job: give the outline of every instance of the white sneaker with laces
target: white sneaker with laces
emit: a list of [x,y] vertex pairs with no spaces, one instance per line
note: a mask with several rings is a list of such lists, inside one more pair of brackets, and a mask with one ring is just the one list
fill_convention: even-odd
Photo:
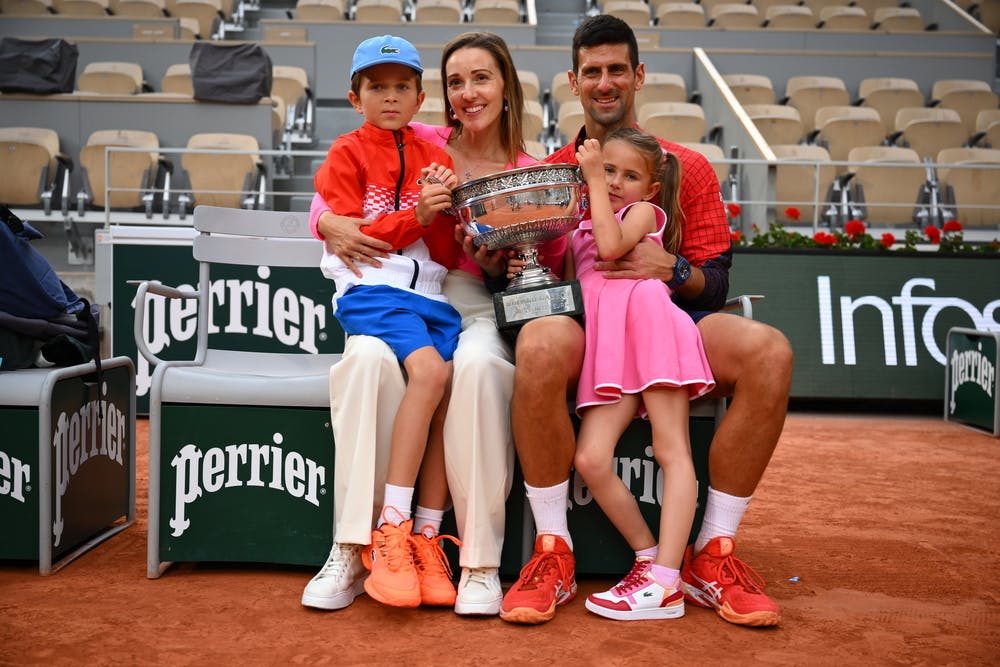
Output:
[[497,568],[462,568],[460,580],[457,591],[457,597],[454,607],[455,613],[461,615],[499,615],[503,594]]
[[341,609],[351,604],[357,596],[364,592],[363,585],[368,573],[362,562],[361,555],[362,545],[341,543],[334,543],[329,556],[324,566],[310,581],[304,589],[301,602],[303,606],[329,610]]

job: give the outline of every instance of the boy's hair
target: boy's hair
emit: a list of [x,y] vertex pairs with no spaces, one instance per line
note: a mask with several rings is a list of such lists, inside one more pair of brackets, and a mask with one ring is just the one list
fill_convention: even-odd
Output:
[[574,34],[572,44],[572,62],[573,72],[578,73],[579,69],[579,49],[584,48],[591,48],[604,45],[624,44],[628,47],[630,63],[634,71],[639,65],[638,45],[635,34],[630,26],[623,20],[612,15],[602,14],[587,18],[579,25]]
[[523,90],[512,57],[504,40],[496,34],[484,32],[468,32],[457,36],[447,43],[442,51],[441,68],[442,85],[444,89],[444,111],[446,124],[453,128],[451,137],[456,138],[462,134],[462,124],[452,115],[453,109],[447,94],[447,76],[446,67],[448,59],[458,50],[466,48],[478,48],[490,53],[496,62],[503,82],[503,98],[505,111],[500,114],[500,138],[509,162],[516,166],[519,155],[524,149],[522,111],[524,104]]
[[669,253],[676,254],[681,244],[681,223],[683,215],[679,200],[681,176],[681,165],[676,155],[665,150],[654,136],[636,129],[627,127],[614,130],[607,135],[604,144],[616,140],[628,143],[645,159],[653,180],[660,183],[658,201],[652,202],[659,205],[668,215],[667,225],[663,235],[663,246]]
[[[365,69],[354,74],[351,79],[351,91],[356,95],[360,95],[360,93],[362,78],[366,73]],[[413,75],[415,78],[416,87],[418,93],[422,91],[422,75],[414,70]]]

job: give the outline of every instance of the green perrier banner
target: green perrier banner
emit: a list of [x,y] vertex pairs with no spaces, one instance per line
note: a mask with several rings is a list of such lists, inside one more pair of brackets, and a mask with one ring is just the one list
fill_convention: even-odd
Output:
[[1000,435],[1000,402],[997,369],[999,332],[988,333],[962,328],[955,328],[948,333],[948,365],[945,377],[945,418],[984,430],[994,435]]

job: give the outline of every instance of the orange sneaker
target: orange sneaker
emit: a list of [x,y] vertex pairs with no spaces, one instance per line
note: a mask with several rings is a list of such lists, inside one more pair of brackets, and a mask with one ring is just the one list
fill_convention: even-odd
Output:
[[536,539],[533,558],[522,568],[518,581],[508,590],[501,605],[500,617],[509,622],[525,624],[539,624],[551,620],[555,614],[555,608],[572,600],[576,593],[575,570],[575,557],[563,538],[549,534],[539,534]]
[[460,547],[462,543],[451,535],[439,535],[431,539],[420,533],[410,535],[414,563],[418,576],[422,604],[434,606],[453,606],[456,599],[456,590],[452,579],[453,575],[447,558],[440,543],[442,539],[448,539]]
[[765,583],[762,577],[748,565],[733,555],[735,545],[732,538],[721,536],[712,539],[697,555],[693,555],[693,546],[688,546],[684,559],[681,578],[686,600],[698,606],[714,608],[721,617],[730,623],[758,627],[779,625],[780,620],[780,609],[763,591]]
[[362,556],[364,564],[371,572],[364,584],[365,591],[373,598],[387,605],[399,607],[418,607],[421,602],[420,584],[414,563],[410,542],[410,534],[412,527],[412,519],[397,525],[386,523],[372,532],[372,544],[363,551]]

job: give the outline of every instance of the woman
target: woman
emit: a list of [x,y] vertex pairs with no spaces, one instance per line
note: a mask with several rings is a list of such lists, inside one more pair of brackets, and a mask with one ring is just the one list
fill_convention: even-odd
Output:
[[[506,267],[504,254],[474,248],[466,236],[467,255],[445,280],[443,290],[450,303],[463,315],[462,332],[454,358],[453,386],[444,429],[446,470],[462,545],[460,552],[461,575],[455,607],[456,614],[498,615],[502,596],[498,572],[504,533],[505,501],[511,485],[514,459],[509,410],[513,379],[513,355],[496,330],[492,298],[482,284],[482,267],[491,276],[503,275]],[[418,135],[443,147],[452,158],[461,182],[536,162],[523,151],[522,124],[523,93],[507,46],[498,35],[477,32],[461,34],[446,45],[442,54],[442,80],[446,94],[444,127],[411,123]],[[381,480],[371,488],[372,479],[384,480],[393,417],[405,384],[395,358],[385,343],[371,337],[351,336],[341,361],[331,368],[331,416],[343,441],[335,444],[335,497],[337,541],[354,534],[357,541],[370,532],[373,509],[381,505]],[[353,270],[359,262],[379,266],[378,258],[386,256],[387,245],[358,231],[362,220],[334,216],[318,196],[313,201],[311,220],[316,235]],[[364,572],[355,563],[354,548],[337,543],[322,571],[307,585],[302,604],[336,609],[351,603]],[[562,258],[564,238],[544,248],[543,254]],[[350,393],[333,388],[351,386]],[[558,274],[562,265],[550,267]]]

